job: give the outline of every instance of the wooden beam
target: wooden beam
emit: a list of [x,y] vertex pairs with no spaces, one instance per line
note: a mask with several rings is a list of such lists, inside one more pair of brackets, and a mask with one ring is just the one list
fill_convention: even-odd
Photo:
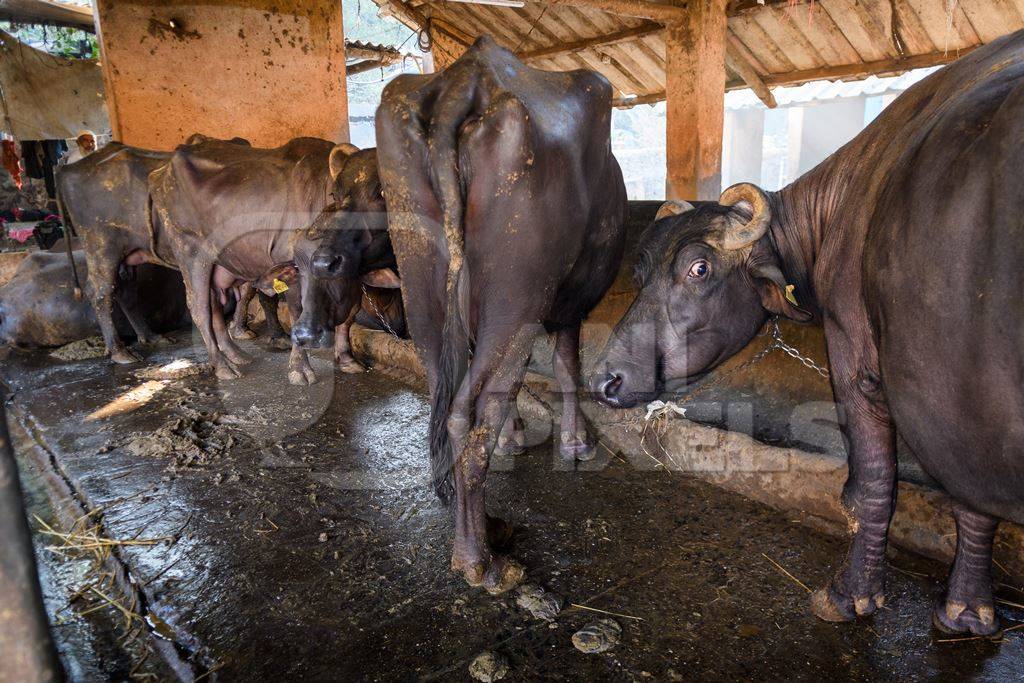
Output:
[[346,76],[351,76],[373,70],[379,68],[383,68],[394,62],[386,63],[382,60],[372,59],[368,59],[349,64],[346,65]]
[[726,50],[725,62],[728,67],[743,79],[746,84],[768,108],[775,108],[777,104],[772,92],[751,63],[742,53],[729,45]]
[[724,120],[724,99],[726,75],[725,59],[727,36],[726,0],[687,0],[686,22],[667,27],[665,33],[666,57],[666,199],[708,200],[717,199],[721,191],[721,164]]
[[747,15],[761,11],[768,7],[781,5],[790,6],[804,5],[816,0],[733,0],[728,4],[726,12],[729,17]]
[[471,46],[477,38],[466,33],[457,27],[437,18],[428,18],[420,10],[401,0],[383,0],[379,4],[381,9],[392,14],[400,21],[414,30],[423,30],[429,25],[432,29],[441,31],[466,47]]
[[663,25],[652,22],[647,22],[639,26],[604,35],[561,43],[532,50],[518,53],[517,57],[524,62],[550,58],[564,54],[572,53],[591,48],[613,45],[638,39],[664,31]]
[[878,61],[836,66],[830,66],[778,74],[767,75],[763,79],[767,86],[793,85],[820,80],[857,80],[873,75],[900,73],[914,69],[946,64],[953,61],[975,49],[976,46],[954,51],[933,53],[902,58],[892,58]]
[[686,7],[663,4],[646,0],[531,0],[543,4],[569,6],[587,9],[594,9],[617,15],[646,19],[663,23],[672,23],[677,24],[686,21],[688,15]]
[[620,98],[616,98],[612,100],[612,106],[616,108],[625,109],[631,108],[635,106],[646,104],[653,104],[666,100],[666,95],[664,91],[657,91],[659,92],[650,93],[634,97]]

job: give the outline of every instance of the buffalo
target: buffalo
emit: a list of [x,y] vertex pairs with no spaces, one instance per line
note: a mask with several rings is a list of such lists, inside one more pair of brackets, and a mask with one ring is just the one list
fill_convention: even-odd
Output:
[[901,435],[927,472],[951,495],[957,531],[956,553],[945,598],[932,617],[939,630],[987,635],[998,631],[990,577],[992,539],[1001,518],[1024,524],[1024,218],[1024,197],[1019,187],[1024,165],[1024,33],[1018,31],[977,50],[909,88],[857,137],[808,173],[778,192],[765,192],[750,183],[727,188],[716,205],[677,206],[650,227],[638,272],[641,292],[616,329],[592,379],[592,388],[603,402],[623,408],[650,399],[672,383],[688,384],[705,375],[748,343],[770,315],[824,325],[833,388],[848,443],[849,475],[842,497],[853,539],[847,556],[831,582],[812,596],[812,610],[826,621],[844,621],[875,612],[884,602],[885,545],[896,493],[896,434]]
[[[127,348],[119,336],[114,321],[113,306],[120,296],[116,288],[118,272],[123,265],[133,266],[148,262],[165,265],[170,255],[159,250],[150,208],[148,185],[149,174],[167,162],[170,154],[131,147],[114,141],[100,150],[59,170],[56,180],[58,201],[65,225],[79,235],[88,265],[88,294],[103,336],[107,352],[116,363],[135,363],[140,359]],[[69,244],[68,256],[75,276],[76,294],[79,287]]]
[[347,331],[359,310],[367,284],[376,288],[397,289],[400,283],[393,270],[396,264],[388,230],[387,209],[381,186],[376,149],[371,148],[352,153],[340,162],[335,170],[337,179],[334,199],[305,230],[299,232],[295,242],[293,269],[310,276],[301,278],[301,314],[292,326],[292,339],[300,348],[313,348],[328,345],[333,333],[335,355],[341,367],[351,372],[363,371],[362,366],[351,356]]
[[578,403],[579,325],[611,285],[619,267],[625,242],[626,195],[621,173],[610,147],[611,86],[601,74],[586,70],[558,73],[531,69],[488,37],[482,37],[458,60],[438,75],[400,75],[385,88],[376,117],[380,170],[410,335],[423,357],[431,396],[430,445],[434,488],[443,501],[455,497],[455,537],[452,565],[471,584],[499,594],[521,581],[524,571],[517,562],[496,552],[487,535],[504,529],[500,521],[485,515],[484,484],[491,452],[508,421],[535,338],[543,329],[556,334],[555,372],[564,398],[560,445],[564,456],[587,458],[594,446]]
[[[101,333],[99,323],[89,303],[75,298],[70,283],[71,266],[64,254],[41,251],[28,254],[18,267],[10,281],[0,287],[0,342],[18,346],[33,347],[59,346]],[[120,270],[114,292],[119,304],[113,315],[115,330],[119,339],[132,336],[144,343],[156,341],[159,334],[186,326],[190,323],[181,278],[176,272],[158,266],[142,265],[137,267],[123,266]],[[87,274],[86,260],[83,251],[75,249],[72,255],[78,271]]]
[[[339,305],[334,316],[344,348],[336,351],[344,371],[362,370],[347,349],[347,326],[355,315],[358,298],[331,297],[334,288],[347,289],[359,286],[348,280],[321,282],[310,276],[304,256],[313,252],[323,236],[309,225],[326,206],[331,195],[345,195],[342,167],[358,149],[347,143],[337,145],[316,138],[298,138],[277,149],[262,149],[210,139],[177,148],[167,163],[151,173],[149,187],[152,199],[155,229],[174,263],[182,270],[193,318],[202,335],[217,376],[225,380],[239,376],[239,366],[249,361],[230,337],[223,314],[228,292],[239,282],[254,282],[266,294],[283,293],[294,318],[298,318],[303,307],[329,299]],[[289,382],[305,385],[316,380],[305,350],[295,344],[289,360]]]

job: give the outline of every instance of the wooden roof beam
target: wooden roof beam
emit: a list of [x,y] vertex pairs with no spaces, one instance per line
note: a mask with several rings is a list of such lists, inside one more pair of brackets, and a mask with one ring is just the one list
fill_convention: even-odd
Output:
[[654,22],[647,22],[639,26],[599,36],[561,43],[518,53],[516,57],[525,62],[550,58],[591,48],[608,46],[639,39],[665,30],[662,25]]
[[765,76],[763,80],[768,86],[787,85],[795,85],[818,80],[858,80],[873,75],[899,73],[915,69],[947,64],[965,55],[975,48],[972,46],[958,51],[938,52],[901,58],[895,58],[854,64],[824,67]]
[[541,4],[568,6],[587,9],[595,9],[622,16],[646,19],[663,23],[681,23],[688,17],[686,7],[662,4],[645,0],[532,0]]
[[744,82],[768,108],[775,108],[777,103],[770,89],[748,57],[745,50],[735,44],[731,35],[727,40],[725,62],[728,68],[741,77]]
[[[387,0],[379,3],[380,7],[385,13],[389,12],[400,21],[415,30],[423,30],[428,24],[428,18],[420,10],[401,0]],[[471,46],[477,38],[444,21],[434,18],[430,23],[431,27],[444,33],[466,47]]]

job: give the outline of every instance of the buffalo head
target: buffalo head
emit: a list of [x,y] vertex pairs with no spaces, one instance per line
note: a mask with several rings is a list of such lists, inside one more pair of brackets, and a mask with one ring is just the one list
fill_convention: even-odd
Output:
[[324,208],[307,230],[299,234],[295,247],[296,264],[304,275],[308,272],[314,277],[324,279],[355,279],[364,269],[364,264],[378,259],[390,249],[387,233],[387,216],[377,166],[375,149],[361,150],[348,143],[341,143],[332,150],[329,163],[332,180],[334,201]]
[[696,208],[684,202],[666,202],[644,236],[635,271],[640,293],[614,330],[590,383],[599,400],[616,407],[631,407],[638,402],[652,399],[665,389],[694,382],[745,347],[772,313],[805,322],[812,316],[787,297],[787,286],[780,265],[766,236],[772,216],[768,200],[763,191],[751,184],[738,184],[724,191],[718,204],[709,203]]

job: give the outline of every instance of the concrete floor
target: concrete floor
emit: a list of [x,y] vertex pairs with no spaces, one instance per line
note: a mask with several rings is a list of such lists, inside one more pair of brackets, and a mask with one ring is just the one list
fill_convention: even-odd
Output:
[[[513,554],[528,567],[528,581],[546,587],[570,603],[614,613],[623,630],[622,643],[605,654],[585,655],[572,648],[571,633],[604,614],[570,606],[550,625],[516,607],[514,596],[493,597],[467,586],[448,570],[452,530],[450,517],[425,486],[427,404],[423,390],[374,371],[298,388],[286,384],[283,354],[262,353],[243,379],[222,384],[207,374],[168,381],[144,373],[179,359],[202,360],[202,354],[186,340],[150,355],[144,366],[116,367],[101,359],[60,364],[37,354],[10,351],[0,371],[30,451],[52,461],[88,508],[103,506],[104,527],[112,538],[175,538],[159,545],[122,548],[121,557],[147,599],[153,630],[171,639],[197,672],[215,669],[211,679],[467,680],[468,663],[485,649],[499,652],[510,661],[509,680],[561,679],[666,680],[708,678],[1020,680],[1024,675],[1024,631],[1008,632],[1000,642],[952,639],[931,629],[929,616],[947,568],[909,555],[892,555],[887,607],[873,618],[848,625],[823,624],[808,614],[806,589],[823,584],[844,552],[844,542],[797,519],[675,472],[635,470],[619,458],[597,471],[567,471],[549,440],[536,444],[525,455],[495,463],[487,486],[490,510],[514,524]],[[1024,612],[1002,605],[1004,626],[1024,619]],[[1024,593],[1003,587],[1000,597],[1024,603]],[[332,376],[326,359],[314,364],[323,379]],[[550,434],[551,425],[530,423],[532,434]]]

